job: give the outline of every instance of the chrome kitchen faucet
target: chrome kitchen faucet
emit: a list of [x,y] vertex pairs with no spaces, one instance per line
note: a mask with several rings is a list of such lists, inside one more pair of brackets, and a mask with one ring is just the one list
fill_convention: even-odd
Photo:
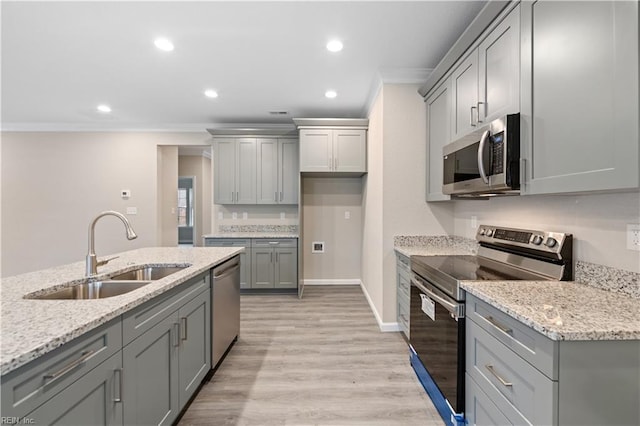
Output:
[[98,261],[95,253],[94,242],[95,225],[100,218],[109,215],[117,217],[124,223],[126,230],[126,236],[128,240],[132,240],[138,237],[137,236],[126,217],[120,213],[115,211],[104,211],[94,218],[89,227],[88,238],[88,253],[86,257],[86,275],[88,278],[97,274],[97,267],[104,265],[118,256],[106,260]]

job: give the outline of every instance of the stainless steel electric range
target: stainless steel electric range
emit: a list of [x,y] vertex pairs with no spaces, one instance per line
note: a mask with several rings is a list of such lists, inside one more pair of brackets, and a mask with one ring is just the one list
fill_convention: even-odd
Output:
[[460,287],[460,282],[467,280],[497,280],[501,281],[540,280],[573,280],[572,234],[480,225],[475,238],[480,246],[477,255],[411,256],[412,280],[411,284],[410,325],[411,362],[421,382],[447,424],[456,426],[464,424],[465,313],[464,308],[464,292]]

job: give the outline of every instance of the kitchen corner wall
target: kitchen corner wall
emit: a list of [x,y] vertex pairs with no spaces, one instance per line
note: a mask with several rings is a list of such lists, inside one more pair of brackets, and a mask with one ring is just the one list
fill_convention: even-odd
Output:
[[[126,207],[137,207],[137,215],[127,215],[139,237],[132,241],[126,240],[123,226],[117,219],[108,217],[100,220],[96,228],[96,251],[99,257],[136,248],[158,245],[158,146],[171,145],[211,145],[211,136],[204,132],[2,132],[1,147],[1,208],[2,212],[1,235],[2,254],[0,275],[8,276],[83,260],[87,252],[87,229],[92,218],[105,209],[126,212]],[[130,189],[133,195],[126,201],[119,196],[122,189]]]
[[493,199],[486,201],[455,201],[455,221],[454,234],[471,238],[475,238],[475,229],[471,225],[471,217],[475,216],[478,224],[496,225],[511,227],[572,233],[574,238],[574,259],[640,273],[640,252],[626,249],[626,224],[640,224],[640,193],[627,193],[506,197]]
[[452,234],[454,229],[453,205],[449,203],[425,203],[426,183],[425,173],[426,143],[426,111],[423,99],[418,93],[418,84],[383,84],[371,108],[369,115],[368,152],[368,173],[364,179],[363,214],[363,242],[362,281],[378,320],[384,329],[384,323],[396,323],[396,272],[393,239],[394,235],[435,235]]
[[195,203],[194,207],[195,215],[193,239],[194,246],[203,246],[203,235],[211,234],[212,192],[212,182],[211,178],[212,168],[212,163],[211,159],[202,155],[178,155],[178,175],[188,177],[193,176],[195,181],[195,189],[194,193]]

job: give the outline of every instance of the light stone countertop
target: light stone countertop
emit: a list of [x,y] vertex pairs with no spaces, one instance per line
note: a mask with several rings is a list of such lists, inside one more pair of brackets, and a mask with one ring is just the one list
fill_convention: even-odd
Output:
[[[584,262],[577,261],[575,274],[578,281],[462,281],[461,285],[463,289],[553,340],[640,340],[640,298],[634,296],[637,292],[638,274]],[[476,254],[478,249],[470,240],[458,237],[434,236],[418,236],[400,237],[396,236],[394,240],[396,251],[407,256],[416,255],[430,256]],[[599,289],[592,285],[593,277],[597,277]],[[626,291],[620,291],[619,286],[626,286]]]
[[82,281],[86,272],[84,261],[1,279],[0,285],[0,374],[5,374],[130,310],[230,258],[244,251],[244,248],[225,247],[221,248],[175,248],[153,247],[139,249],[116,254],[120,257],[99,268],[97,278],[134,269],[141,266],[164,265],[191,265],[185,269],[125,294],[103,299],[75,300],[36,300],[22,298],[27,294],[37,294],[53,287],[64,287],[67,283]]
[[298,233],[283,232],[271,231],[273,232],[264,231],[266,232],[257,231],[255,232],[220,232],[204,235],[203,238],[246,238],[250,239],[255,238],[279,239],[292,238],[299,238]]

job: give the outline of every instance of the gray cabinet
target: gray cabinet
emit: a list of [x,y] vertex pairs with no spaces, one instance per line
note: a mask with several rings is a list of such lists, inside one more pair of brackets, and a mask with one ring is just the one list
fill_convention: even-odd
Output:
[[47,424],[74,425],[123,425],[123,407],[121,382],[122,368],[122,355],[118,352],[60,392],[26,416],[32,422],[29,424],[43,425]]
[[437,201],[450,200],[450,196],[443,194],[443,146],[449,143],[451,139],[450,129],[451,123],[451,80],[449,77],[434,90],[425,100],[427,113],[427,166],[426,201]]
[[123,378],[124,412],[124,424],[171,424],[175,419],[184,405],[195,391],[210,368],[210,273],[198,276],[159,300],[154,299],[126,314],[123,321],[124,335],[134,339],[123,348],[122,354],[124,370]]
[[214,138],[214,203],[219,204],[256,204],[256,138]]
[[257,138],[257,204],[297,204],[299,191],[298,144],[296,139]]
[[456,67],[451,76],[451,87],[452,95],[451,104],[452,108],[451,123],[451,136],[453,140],[460,138],[473,130],[478,124],[477,116],[478,98],[478,51],[474,50]]
[[411,280],[410,258],[399,253],[396,253],[396,269],[397,291],[397,321],[401,330],[407,339],[409,339],[409,324]]
[[472,295],[467,294],[466,307],[467,320],[466,331],[466,371],[465,414],[470,424],[482,424],[499,418],[498,424],[593,425],[619,425],[640,424],[640,412],[637,406],[640,395],[638,380],[640,376],[640,341],[553,341]]
[[252,263],[251,240],[249,239],[235,238],[204,238],[204,245],[208,247],[244,247],[245,251],[240,254],[240,289],[246,289],[251,287],[252,277]]
[[366,173],[366,129],[340,127],[330,128],[326,127],[310,128],[300,127],[300,172],[331,172]]
[[639,184],[638,160],[639,156],[638,49],[638,2],[615,1],[609,2],[552,2],[538,1],[522,3],[522,143],[525,171],[524,194],[534,194],[629,189],[637,188]]
[[[114,355],[119,358],[122,345],[122,332],[121,319],[117,318],[102,326],[73,340],[33,361],[7,374],[2,376],[2,416],[13,417],[23,417],[49,401],[53,401],[44,410],[36,413],[59,413],[69,408],[68,404],[60,405],[61,399],[56,397],[66,388],[73,388],[70,398],[74,400],[73,403],[80,403],[82,397],[81,393],[86,391],[85,395],[94,401],[100,402],[97,387],[111,379],[106,372],[95,375],[89,380],[95,387],[90,388],[82,384],[75,386],[82,378]],[[111,404],[108,408],[106,404],[102,406],[101,415],[115,415],[120,408]],[[40,425],[50,419],[43,417],[34,418]]]
[[297,268],[298,264],[297,239],[254,239],[252,242],[252,289],[293,289],[297,288]]

